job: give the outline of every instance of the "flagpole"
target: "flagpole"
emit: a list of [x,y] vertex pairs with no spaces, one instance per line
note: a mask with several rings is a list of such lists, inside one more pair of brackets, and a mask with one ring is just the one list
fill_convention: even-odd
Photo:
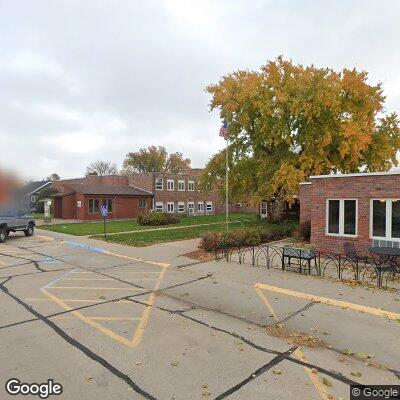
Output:
[[228,231],[229,219],[229,207],[228,196],[229,184],[228,179],[229,175],[228,170],[228,136],[225,138],[226,140],[226,184],[225,190],[226,194],[225,198],[226,218],[226,231]]

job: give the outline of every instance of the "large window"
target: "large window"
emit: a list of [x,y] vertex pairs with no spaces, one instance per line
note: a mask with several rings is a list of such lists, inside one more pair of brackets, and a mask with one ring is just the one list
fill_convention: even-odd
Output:
[[174,191],[174,180],[172,179],[168,179],[167,182],[167,190],[172,191]]
[[375,238],[382,238],[392,240],[400,240],[400,199],[373,199],[371,202],[371,236]]
[[178,212],[181,213],[185,212],[185,203],[183,202],[178,202]]
[[172,202],[168,202],[167,205],[167,212],[170,213],[174,213],[174,203]]
[[194,191],[195,189],[195,182],[193,181],[188,181],[188,191]]
[[156,181],[156,190],[163,190],[163,178],[157,178]]
[[193,214],[194,212],[194,202],[191,201],[187,203],[188,210],[189,214]]
[[357,235],[357,200],[353,199],[327,199],[326,224],[326,234],[330,235],[334,235],[353,236]]
[[139,198],[139,205],[138,203],[139,208],[146,208],[147,204],[147,202],[145,198]]
[[164,203],[162,202],[156,202],[155,207],[156,211],[163,212],[164,208]]
[[185,181],[183,180],[178,180],[178,191],[185,191]]
[[205,212],[204,211],[204,203],[202,202],[198,202],[197,205],[197,211],[201,213]]
[[99,211],[99,199],[89,199],[88,206],[88,212],[91,213],[98,213]]
[[213,209],[212,202],[208,201],[206,204],[206,211],[208,212],[212,212]]

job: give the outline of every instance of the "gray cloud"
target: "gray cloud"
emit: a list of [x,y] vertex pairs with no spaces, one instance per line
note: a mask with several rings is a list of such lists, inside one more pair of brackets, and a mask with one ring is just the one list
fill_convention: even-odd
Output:
[[388,110],[400,111],[400,54],[397,50],[400,33],[400,25],[397,20],[400,10],[399,1],[248,1],[133,1],[129,0],[111,1],[0,1],[0,125],[1,163],[30,177],[40,178],[56,171],[63,177],[80,176],[90,162],[96,159],[112,160],[121,165],[126,152],[153,144],[165,145],[169,151],[182,151],[191,158],[194,166],[202,166],[209,157],[224,145],[218,136],[219,122],[217,113],[208,113],[209,96],[203,91],[206,85],[216,81],[225,73],[242,68],[255,69],[281,54],[300,63],[339,68],[354,67],[369,70],[371,83],[383,81]]

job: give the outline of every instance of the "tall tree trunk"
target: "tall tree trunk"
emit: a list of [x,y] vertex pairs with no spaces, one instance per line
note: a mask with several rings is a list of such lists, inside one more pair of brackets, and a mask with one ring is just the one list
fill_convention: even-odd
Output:
[[274,222],[281,222],[283,218],[284,204],[285,204],[283,200],[277,199],[275,201],[271,203],[272,207],[271,214],[271,221]]

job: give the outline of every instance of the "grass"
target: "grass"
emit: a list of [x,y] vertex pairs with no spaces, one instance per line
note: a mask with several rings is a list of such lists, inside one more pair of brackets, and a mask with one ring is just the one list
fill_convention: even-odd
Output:
[[[42,229],[79,236],[88,235],[98,235],[103,233],[103,222],[98,222],[73,223],[65,224],[47,225],[39,227]],[[168,225],[168,227],[179,226],[189,226],[198,224],[221,223],[222,228],[225,221],[225,214],[219,215],[211,215],[187,217],[182,215],[180,224]],[[154,229],[159,227],[151,226],[143,226],[138,224],[136,220],[111,221],[111,220],[107,222],[107,232],[112,233],[140,230]],[[257,214],[235,213],[230,215],[229,221],[239,221],[250,220],[254,222],[257,221]],[[209,226],[210,231],[211,226]]]
[[[147,246],[159,243],[199,238],[206,232],[222,232],[226,229],[224,224],[216,225],[200,226],[178,229],[173,229],[165,231],[159,230],[144,232],[130,233],[113,235],[108,237],[108,241],[121,244],[139,247]],[[258,220],[254,218],[252,221],[233,222],[229,225],[231,229],[246,227],[261,227],[265,230],[273,231],[279,229],[281,225],[275,224],[270,224],[265,221]],[[103,236],[94,236],[94,238],[104,240]]]

